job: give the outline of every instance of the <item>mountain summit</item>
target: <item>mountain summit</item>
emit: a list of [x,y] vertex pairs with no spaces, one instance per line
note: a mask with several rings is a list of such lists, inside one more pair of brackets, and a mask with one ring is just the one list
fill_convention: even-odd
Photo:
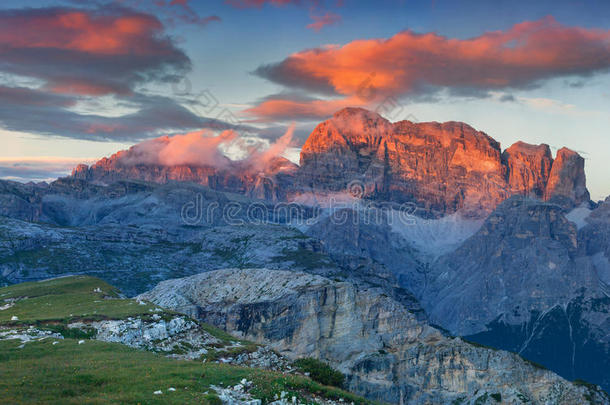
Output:
[[338,112],[330,119],[319,124],[309,137],[302,148],[299,173],[302,182],[317,190],[325,189],[338,191],[354,180],[362,181],[369,195],[389,200],[414,201],[429,208],[445,213],[463,209],[488,212],[511,195],[520,194],[547,200],[560,200],[567,205],[576,205],[590,199],[585,182],[584,159],[575,152],[565,148],[560,150],[554,160],[548,145],[531,145],[521,142],[514,144],[503,153],[498,141],[462,122],[429,122],[415,123],[407,120],[392,123],[375,113],[359,108],[347,108]]

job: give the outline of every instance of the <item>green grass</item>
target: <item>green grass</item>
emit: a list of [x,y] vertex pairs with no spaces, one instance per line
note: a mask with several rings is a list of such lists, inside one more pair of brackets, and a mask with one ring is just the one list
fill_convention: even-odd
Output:
[[[73,276],[38,282],[31,282],[0,288],[0,303],[9,298],[18,299],[13,307],[0,312],[0,324],[19,323],[62,322],[83,319],[121,319],[131,316],[150,315],[156,307],[151,304],[140,305],[135,300],[118,298],[119,294],[118,290],[101,280],[93,277],[83,276]],[[18,322],[10,321],[13,316],[19,317]],[[94,292],[98,287],[102,292]]]
[[[369,403],[362,398],[334,387],[325,386],[306,377],[206,362],[173,360],[156,353],[130,348],[120,344],[89,340],[79,346],[78,340],[94,337],[87,331],[75,331],[66,327],[67,321],[81,319],[120,319],[130,316],[151,316],[152,304],[140,305],[134,300],[119,298],[119,291],[101,280],[85,276],[74,276],[40,282],[26,283],[0,288],[0,304],[7,298],[19,299],[13,307],[0,312],[0,325],[15,327],[21,324],[32,324],[61,333],[66,339],[61,340],[52,338],[26,343],[22,348],[19,340],[0,340],[0,403],[16,404],[100,404],[105,403],[142,404],[182,404],[186,403],[219,404],[219,399],[209,385],[233,385],[245,378],[254,383],[252,394],[268,403],[283,391],[300,398],[311,394],[358,404]],[[213,326],[201,324],[202,328],[225,343],[239,341],[244,345],[219,354],[224,356],[240,354],[239,352],[256,350],[256,345],[236,338]],[[11,321],[10,316],[19,316],[19,321]],[[153,395],[156,390],[163,390],[163,395]],[[162,316],[174,313],[155,312]],[[177,388],[175,392],[168,392],[169,387]],[[97,287],[103,292],[94,292]]]
[[[118,344],[88,340],[80,346],[74,339],[60,340],[58,345],[51,344],[56,339],[46,339],[42,341],[26,343],[24,348],[19,348],[20,341],[0,341],[0,395],[3,403],[76,404],[115,403],[136,404],[177,403],[215,403],[215,396],[209,385],[234,385],[244,378],[254,382],[255,387],[253,391],[256,397],[269,401],[283,390],[300,398],[304,392],[361,404],[367,403],[362,398],[333,387],[328,387],[301,376],[287,375],[255,369],[219,364],[172,360],[150,352],[141,351]],[[163,390],[163,394],[159,396],[152,394],[157,390]],[[174,387],[178,391],[168,392],[168,387]]]
[[39,282],[27,282],[10,286],[0,289],[0,299],[26,297],[34,297],[50,295],[59,295],[68,293],[85,292],[92,292],[94,288],[99,288],[107,295],[115,297],[119,297],[119,293],[116,288],[97,278],[85,276],[69,276],[46,280]]

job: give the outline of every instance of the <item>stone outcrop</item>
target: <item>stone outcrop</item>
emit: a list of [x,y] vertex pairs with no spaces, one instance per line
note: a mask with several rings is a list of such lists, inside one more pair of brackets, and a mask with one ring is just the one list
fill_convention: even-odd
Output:
[[387,296],[370,289],[309,274],[288,271],[259,269],[213,271],[182,279],[163,281],[151,291],[140,296],[159,305],[185,312],[222,328],[238,336],[266,344],[290,358],[312,356],[323,359],[347,375],[347,389],[369,398],[394,403],[424,404],[431,403],[486,403],[487,398],[499,398],[506,403],[528,402],[565,404],[580,403],[588,396],[601,403],[608,403],[608,398],[602,393],[572,384],[549,371],[535,367],[514,354],[470,345],[457,338],[446,337]]

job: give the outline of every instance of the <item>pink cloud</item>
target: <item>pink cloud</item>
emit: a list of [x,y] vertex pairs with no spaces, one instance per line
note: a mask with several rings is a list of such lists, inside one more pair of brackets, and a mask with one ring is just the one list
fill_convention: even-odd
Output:
[[45,13],[4,16],[0,17],[1,24],[0,35],[0,45],[18,48],[37,49],[49,48],[82,52],[93,54],[125,54],[148,55],[156,53],[156,36],[162,29],[161,23],[153,16],[142,14],[108,15],[101,13],[93,13],[89,11],[64,9],[57,10],[53,13]]
[[[212,130],[208,129],[171,136],[164,136],[142,142],[133,146],[129,150],[120,152],[116,155],[120,164],[128,166],[139,165],[165,166],[172,167],[177,166],[210,167],[221,169],[236,169],[252,171],[264,171],[272,162],[276,158],[282,155],[291,144],[295,125],[291,125],[285,134],[265,148],[259,147],[254,148],[243,146],[247,145],[236,131],[230,130],[223,131],[218,134]],[[232,145],[238,145],[246,148],[247,155],[244,159],[233,160],[226,156],[222,150]]]
[[51,8],[8,10],[0,10],[0,56],[3,71],[10,73],[37,78],[45,82],[44,88],[57,93],[94,95],[113,94],[125,95],[131,93],[135,83],[159,80],[170,80],[190,68],[190,59],[165,35],[162,23],[152,15],[118,7],[105,10],[62,8]]
[[227,159],[219,150],[219,146],[230,143],[238,137],[237,133],[230,130],[224,131],[217,135],[212,130],[205,129],[184,134],[179,134],[171,137],[165,136],[142,142],[131,147],[127,152],[123,152],[120,156],[121,163],[127,165],[135,165],[139,164],[169,166],[204,166],[221,167],[226,165]]
[[[403,31],[387,39],[356,40],[341,46],[334,45],[298,52],[275,64],[259,67],[257,74],[272,81],[289,87],[344,96],[346,101],[361,94],[364,88],[371,89],[378,97],[401,96],[442,89],[465,90],[484,93],[490,90],[534,85],[545,79],[573,75],[587,75],[608,70],[610,66],[610,31],[563,26],[550,16],[540,20],[517,24],[508,30],[489,32],[470,39],[454,39],[433,33],[419,34],[409,31]],[[309,115],[323,103],[313,102],[307,104],[275,100],[271,103],[266,101],[249,111],[265,115],[273,106],[275,110],[282,109],[285,115],[291,110],[295,113]]]

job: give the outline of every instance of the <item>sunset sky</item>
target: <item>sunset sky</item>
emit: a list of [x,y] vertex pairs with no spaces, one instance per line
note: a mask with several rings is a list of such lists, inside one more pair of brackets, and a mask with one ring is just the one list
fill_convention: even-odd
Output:
[[594,200],[610,195],[610,4],[606,1],[492,1],[390,0],[366,1],[344,0],[181,0],[51,1],[3,0],[0,13],[0,177],[22,181],[48,179],[68,173],[79,161],[90,162],[146,139],[210,128],[217,131],[232,129],[250,139],[273,142],[295,122],[295,134],[289,156],[293,158],[314,125],[344,106],[359,106],[376,110],[392,121],[463,121],[499,140],[503,149],[518,141],[549,144],[553,150],[566,146],[585,156],[589,189]]

